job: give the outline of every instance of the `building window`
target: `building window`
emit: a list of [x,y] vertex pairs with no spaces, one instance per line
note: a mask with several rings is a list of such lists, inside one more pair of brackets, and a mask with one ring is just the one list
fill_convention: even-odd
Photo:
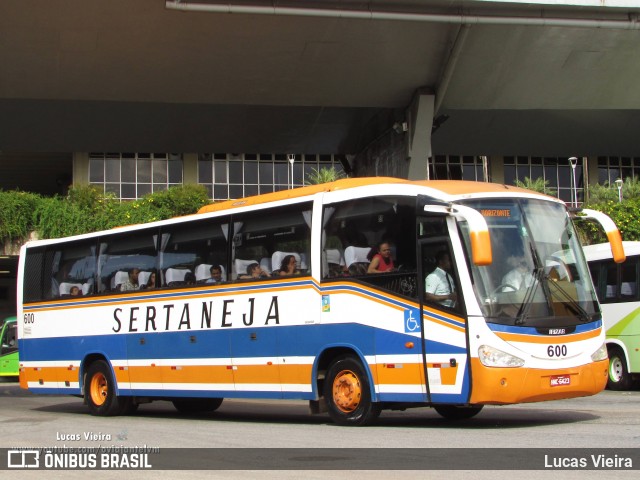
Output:
[[640,157],[610,157],[602,156],[598,158],[598,182],[603,185],[607,183],[610,185],[614,185],[616,180],[619,178],[625,181],[629,178],[640,177]]
[[120,200],[134,200],[140,198],[149,193],[165,190],[174,185],[183,185],[183,163],[181,155],[161,153],[89,153],[89,183],[98,187],[105,193],[114,193]]
[[[567,157],[544,157],[506,156],[504,160],[504,184],[515,185],[517,180],[524,182],[526,177],[532,180],[543,178],[547,183],[547,187],[556,190],[556,196],[566,202],[573,202],[573,170]],[[584,192],[583,158],[578,158],[575,169],[575,174],[577,201],[582,203]]]
[[483,157],[469,156],[439,155],[434,157],[433,161],[429,165],[429,178],[433,180],[459,180],[482,181],[488,181],[486,170],[488,160],[483,161]]
[[342,164],[331,155],[296,154],[294,163],[292,167],[285,154],[232,154],[217,153],[213,154],[200,154],[198,164],[198,183],[206,187],[212,200],[222,200],[239,198],[288,189],[305,185],[311,172],[323,168],[335,168],[339,173],[343,171]]

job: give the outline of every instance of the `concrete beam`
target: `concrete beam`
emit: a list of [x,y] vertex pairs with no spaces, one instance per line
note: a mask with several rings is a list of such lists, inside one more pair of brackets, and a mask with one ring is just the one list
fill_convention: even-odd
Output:
[[431,137],[433,122],[435,95],[428,93],[418,92],[414,97],[407,116],[410,120],[409,129],[409,142],[408,149],[409,164],[408,179],[413,180],[421,180],[428,179],[428,164],[429,160],[432,156]]

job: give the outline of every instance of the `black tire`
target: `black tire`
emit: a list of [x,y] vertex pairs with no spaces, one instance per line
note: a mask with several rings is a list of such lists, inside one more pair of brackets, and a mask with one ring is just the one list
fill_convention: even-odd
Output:
[[221,405],[224,399],[220,398],[182,398],[171,400],[174,406],[181,414],[195,414],[216,411]]
[[103,360],[97,360],[90,364],[87,370],[84,387],[85,401],[92,415],[101,416],[117,416],[134,409],[132,397],[120,397],[116,395],[116,385],[112,375],[111,370],[107,362]]
[[364,426],[373,423],[380,413],[380,405],[371,401],[371,391],[367,375],[360,361],[352,356],[345,356],[337,359],[331,364],[327,372],[324,383],[324,392],[330,418],[338,425],[353,426]]
[[609,354],[609,361],[608,372],[607,389],[614,391],[618,391],[629,390],[631,383],[631,377],[627,369],[625,356],[621,348],[617,347],[610,347],[608,352]]
[[460,420],[467,419],[471,418],[475,416],[481,411],[483,407],[482,405],[468,406],[444,405],[435,405],[433,407],[439,415],[448,420]]

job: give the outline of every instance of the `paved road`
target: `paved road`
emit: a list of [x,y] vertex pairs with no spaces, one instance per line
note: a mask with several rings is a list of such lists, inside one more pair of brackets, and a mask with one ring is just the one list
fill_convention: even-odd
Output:
[[[319,448],[360,448],[381,450],[366,450],[373,464],[388,455],[390,468],[395,464],[393,456],[412,448],[592,448],[640,448],[640,392],[605,392],[593,397],[525,405],[487,407],[474,419],[449,423],[427,407],[401,412],[384,412],[376,426],[363,428],[337,427],[324,415],[309,415],[306,402],[290,401],[252,401],[226,400],[217,412],[189,418],[178,414],[169,402],[156,402],[141,406],[136,416],[107,418],[90,416],[81,399],[62,396],[36,396],[22,390],[14,383],[0,383],[0,447],[94,447],[112,445],[170,448],[309,448],[310,455]],[[300,478],[300,472],[289,471],[246,472],[232,471],[207,471],[207,478]],[[602,471],[521,471],[513,478],[603,478]],[[350,471],[345,476],[366,474],[368,478],[432,478],[436,472],[364,472]],[[185,471],[169,476],[167,471],[135,472],[135,477],[172,478],[199,478],[203,472]],[[346,469],[349,458],[337,454],[322,457],[337,470]],[[604,478],[632,478],[638,471],[608,471]],[[335,476],[329,471],[304,473],[306,478],[325,478]],[[117,478],[122,472],[91,472],[106,478]],[[465,478],[465,472],[455,471],[444,474],[445,478]],[[246,458],[247,469],[258,468],[255,458]],[[36,479],[39,472],[29,472]],[[307,457],[297,457],[303,463]],[[56,478],[56,472],[46,478]]]

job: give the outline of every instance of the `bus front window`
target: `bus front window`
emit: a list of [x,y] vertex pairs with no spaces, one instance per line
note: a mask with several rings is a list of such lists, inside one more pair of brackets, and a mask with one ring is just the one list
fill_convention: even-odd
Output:
[[[592,284],[576,233],[563,205],[555,202],[527,199],[492,199],[464,202],[469,206],[481,212],[487,221],[494,255],[492,265],[471,267],[476,297],[487,320],[493,323],[546,327],[575,324],[599,319],[599,309]],[[468,252],[471,246],[465,223],[460,223]]]

